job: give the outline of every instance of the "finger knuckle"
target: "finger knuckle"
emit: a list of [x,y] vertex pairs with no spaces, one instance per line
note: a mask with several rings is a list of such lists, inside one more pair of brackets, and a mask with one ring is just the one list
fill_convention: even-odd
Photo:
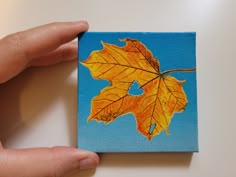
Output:
[[5,37],[4,39],[8,42],[12,44],[17,46],[21,46],[22,44],[21,40],[22,36],[21,32],[18,32],[11,34]]
[[8,45],[9,43],[9,46],[11,46],[17,50],[15,51],[18,51],[20,55],[22,55],[26,58],[28,58],[27,52],[24,47],[23,42],[24,44],[24,36],[23,32],[17,32],[12,34],[11,34],[7,36],[3,39]]

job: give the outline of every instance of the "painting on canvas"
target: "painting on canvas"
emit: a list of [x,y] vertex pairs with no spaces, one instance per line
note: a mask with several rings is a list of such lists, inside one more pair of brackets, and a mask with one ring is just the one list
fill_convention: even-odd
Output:
[[96,152],[198,152],[197,106],[196,65],[196,34],[192,32],[153,33],[137,32],[85,32],[79,39],[78,89],[78,147],[84,149]]

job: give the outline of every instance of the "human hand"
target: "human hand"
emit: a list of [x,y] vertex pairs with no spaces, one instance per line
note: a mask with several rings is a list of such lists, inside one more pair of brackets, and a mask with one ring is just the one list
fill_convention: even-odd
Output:
[[[69,42],[77,37],[78,34],[88,29],[88,24],[85,22],[65,22],[63,23],[53,23],[38,27],[28,30],[9,35],[0,40],[0,84],[1,84],[9,80],[27,68],[33,66],[42,66],[55,64],[60,62],[69,61],[77,58],[77,43]],[[79,150],[75,148],[69,147],[36,148],[22,149],[4,149],[0,143],[0,177],[11,177],[15,176],[20,177],[61,177],[75,170],[82,169],[95,168],[99,162],[99,158],[97,154],[83,150]]]

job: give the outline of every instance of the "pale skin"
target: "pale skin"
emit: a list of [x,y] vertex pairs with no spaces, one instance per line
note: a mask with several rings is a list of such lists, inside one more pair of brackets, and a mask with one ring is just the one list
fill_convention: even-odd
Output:
[[[4,84],[6,82],[11,82],[10,80],[27,68],[35,66],[43,66],[56,64],[61,62],[73,60],[77,58],[77,43],[71,41],[76,38],[78,34],[87,30],[88,30],[88,26],[87,22],[79,21],[81,22],[60,22],[48,24],[24,31],[9,35],[1,39],[0,40],[0,84]],[[95,168],[99,162],[99,156],[95,153],[70,147],[33,148],[27,149],[5,149],[0,141],[0,177],[58,177],[62,177],[75,171],[86,169]],[[0,117],[0,121],[5,117]]]

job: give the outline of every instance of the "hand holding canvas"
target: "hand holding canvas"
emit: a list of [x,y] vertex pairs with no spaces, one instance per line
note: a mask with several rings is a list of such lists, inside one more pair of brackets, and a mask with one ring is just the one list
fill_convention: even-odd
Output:
[[[70,42],[80,33],[87,30],[88,26],[87,22],[81,22],[73,22],[53,23],[38,27],[28,30],[9,35],[0,40],[0,84],[3,84],[27,68],[33,66],[40,66],[51,65],[62,62],[72,60],[77,58],[77,43]],[[24,149],[4,149],[0,142],[0,177],[11,177],[15,176],[20,177],[61,177],[74,170],[79,169],[95,168],[99,161],[99,157],[94,153],[69,147],[36,148]]]

